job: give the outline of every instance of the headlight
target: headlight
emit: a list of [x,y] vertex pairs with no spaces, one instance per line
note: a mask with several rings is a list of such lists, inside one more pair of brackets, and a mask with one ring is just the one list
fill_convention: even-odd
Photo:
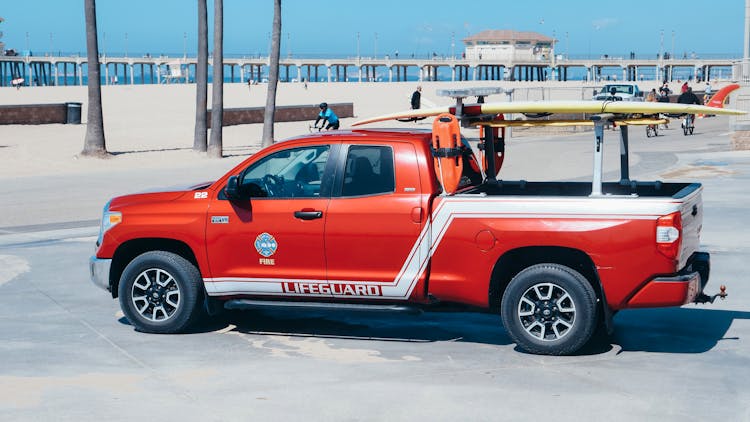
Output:
[[102,216],[99,236],[97,242],[97,246],[101,245],[104,233],[105,233],[113,227],[122,222],[122,213],[115,211],[110,211],[109,208],[111,200],[104,207]]

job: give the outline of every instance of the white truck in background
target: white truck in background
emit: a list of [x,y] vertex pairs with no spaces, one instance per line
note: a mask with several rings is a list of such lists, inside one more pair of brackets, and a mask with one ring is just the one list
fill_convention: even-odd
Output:
[[638,85],[634,84],[621,83],[619,84],[605,84],[601,90],[595,91],[593,100],[604,101],[608,100],[623,101],[644,101],[644,93],[639,89]]

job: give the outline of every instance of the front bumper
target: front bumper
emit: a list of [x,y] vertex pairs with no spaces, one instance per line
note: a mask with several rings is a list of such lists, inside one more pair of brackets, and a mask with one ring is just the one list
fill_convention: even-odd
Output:
[[657,277],[651,280],[628,301],[627,308],[665,307],[680,306],[689,303],[695,302],[707,284],[710,270],[710,254],[703,252],[696,252],[688,261],[687,265],[679,272],[671,276]]
[[91,255],[89,262],[90,276],[93,283],[97,286],[105,290],[110,291],[111,289],[109,277],[112,259],[101,259]]

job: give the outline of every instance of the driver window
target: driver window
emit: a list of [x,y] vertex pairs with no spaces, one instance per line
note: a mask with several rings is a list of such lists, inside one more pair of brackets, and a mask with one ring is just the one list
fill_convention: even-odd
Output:
[[284,198],[307,198],[320,196],[321,182],[328,156],[330,147],[326,145],[297,148],[278,151],[253,164],[244,171],[241,181],[241,190],[253,197]]

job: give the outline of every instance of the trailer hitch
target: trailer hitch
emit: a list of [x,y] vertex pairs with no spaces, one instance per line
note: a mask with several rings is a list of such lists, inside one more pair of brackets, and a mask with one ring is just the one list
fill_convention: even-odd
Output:
[[721,298],[723,301],[728,295],[726,292],[726,286],[721,284],[720,288],[720,292],[714,295],[710,296],[702,292],[697,296],[694,302],[698,304],[713,303],[717,297]]

